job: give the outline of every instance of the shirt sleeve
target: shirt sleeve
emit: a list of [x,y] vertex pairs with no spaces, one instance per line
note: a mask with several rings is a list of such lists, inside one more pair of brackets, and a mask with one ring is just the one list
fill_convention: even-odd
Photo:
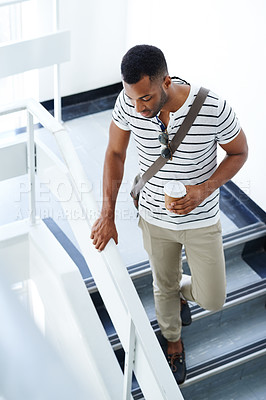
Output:
[[241,129],[239,121],[234,111],[230,105],[224,100],[220,100],[218,108],[217,128],[216,135],[216,139],[218,143],[224,144],[228,143],[234,139],[239,133]]
[[126,108],[126,104],[124,100],[124,91],[122,90],[117,98],[112,115],[113,122],[121,129],[124,130],[129,131],[130,129],[127,117]]

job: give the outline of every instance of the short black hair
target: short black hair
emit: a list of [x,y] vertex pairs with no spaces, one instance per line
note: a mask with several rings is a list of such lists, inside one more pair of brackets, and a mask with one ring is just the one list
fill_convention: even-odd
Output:
[[125,82],[129,84],[134,84],[141,80],[145,76],[149,76],[150,80],[153,80],[160,77],[164,78],[164,77],[168,75],[168,70],[166,61],[163,52],[158,48],[153,45],[137,45],[128,50],[128,51],[124,56],[122,60],[121,67],[121,71],[122,77]]

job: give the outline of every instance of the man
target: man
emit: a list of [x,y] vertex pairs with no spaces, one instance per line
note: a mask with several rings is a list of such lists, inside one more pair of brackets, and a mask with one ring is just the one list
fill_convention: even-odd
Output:
[[[154,297],[157,318],[162,334],[167,341],[168,361],[178,383],[185,381],[186,372],[184,348],[181,338],[181,323],[180,309],[183,308],[183,324],[190,324],[189,308],[185,300],[196,302],[205,309],[218,310],[222,308],[226,296],[225,281],[225,266],[222,242],[221,226],[219,218],[219,187],[225,183],[235,175],[246,161],[248,149],[245,135],[231,107],[216,94],[210,91],[193,125],[172,157],[150,181],[146,183],[140,195],[139,204],[139,225],[142,230],[145,249],[148,253],[153,276]],[[104,164],[103,195],[104,200],[100,217],[93,226],[91,237],[96,248],[101,252],[111,237],[118,243],[118,237],[114,220],[116,198],[123,175],[124,161],[131,131],[133,133],[138,151],[140,169],[143,174],[160,154],[162,149],[157,136],[167,127],[169,141],[173,138],[191,106],[199,88],[177,78],[172,80],[169,75],[164,55],[157,47],[145,45],[139,45],[130,49],[122,59],[121,69],[124,88],[117,99],[110,128],[110,136]],[[186,187],[186,196],[171,204],[171,214],[167,213],[164,204],[163,185],[170,180],[180,180]],[[184,245],[192,277],[182,275],[181,253]],[[217,142],[225,152],[225,158],[217,168]]]

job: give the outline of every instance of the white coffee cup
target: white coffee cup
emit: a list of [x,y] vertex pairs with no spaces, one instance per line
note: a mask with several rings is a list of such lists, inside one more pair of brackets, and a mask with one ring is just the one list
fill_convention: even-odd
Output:
[[171,203],[185,196],[186,194],[186,189],[184,185],[179,181],[170,181],[166,183],[164,187],[165,201],[165,205],[166,209],[170,214],[171,212],[168,208]]

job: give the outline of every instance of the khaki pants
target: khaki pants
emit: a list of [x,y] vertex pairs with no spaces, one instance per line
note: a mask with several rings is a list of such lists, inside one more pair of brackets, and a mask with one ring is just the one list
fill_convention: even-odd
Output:
[[[140,216],[139,225],[142,230],[144,247],[148,254],[153,276],[153,285],[155,308],[158,322],[162,333],[165,338],[170,341],[178,341],[181,335],[180,300],[180,291],[185,299],[195,302],[205,309],[212,310],[216,310],[221,309],[225,301],[226,291],[225,264],[222,241],[221,226],[220,221],[214,225],[203,228],[178,231],[162,228],[148,223]],[[184,244],[187,259],[191,273],[191,277],[187,275],[182,275],[182,262],[181,253]]]

